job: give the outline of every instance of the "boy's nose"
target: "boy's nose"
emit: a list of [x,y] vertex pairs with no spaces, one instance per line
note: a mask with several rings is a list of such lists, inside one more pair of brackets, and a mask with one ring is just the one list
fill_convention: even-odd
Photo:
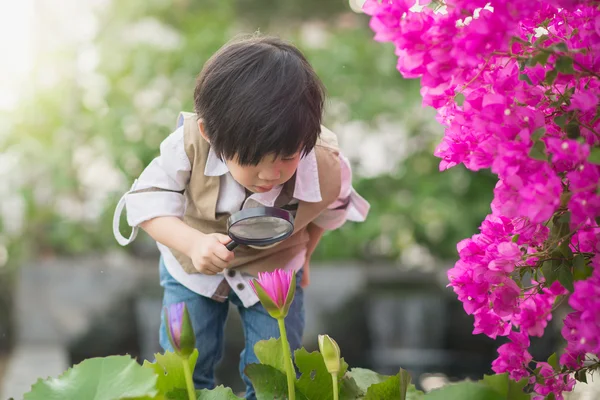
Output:
[[265,181],[276,181],[280,179],[281,174],[279,169],[273,168],[274,169],[263,170],[259,173],[258,178]]

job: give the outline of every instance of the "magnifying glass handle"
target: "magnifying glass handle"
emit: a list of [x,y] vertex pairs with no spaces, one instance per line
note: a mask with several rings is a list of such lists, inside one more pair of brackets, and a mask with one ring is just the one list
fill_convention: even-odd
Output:
[[238,243],[232,240],[232,241],[227,244],[226,247],[229,251],[233,251],[238,245]]

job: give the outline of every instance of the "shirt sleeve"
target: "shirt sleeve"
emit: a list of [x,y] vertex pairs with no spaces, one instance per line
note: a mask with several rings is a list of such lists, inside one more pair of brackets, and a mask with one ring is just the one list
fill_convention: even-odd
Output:
[[[137,227],[143,222],[159,216],[173,216],[182,218],[185,211],[185,199],[183,193],[190,177],[191,165],[185,150],[183,136],[183,126],[166,138],[160,145],[160,155],[153,160],[144,170],[139,177],[133,184],[131,188],[120,200],[113,219],[113,233],[120,244],[125,245],[134,240],[137,233]],[[127,221],[134,231],[129,239],[123,238],[118,230],[118,223],[121,213],[125,207],[127,214]]]
[[347,221],[362,222],[366,219],[371,205],[361,196],[356,191],[352,186],[352,171],[349,160],[340,153],[341,187],[340,194],[336,200],[312,222],[324,229],[334,230],[342,226]]

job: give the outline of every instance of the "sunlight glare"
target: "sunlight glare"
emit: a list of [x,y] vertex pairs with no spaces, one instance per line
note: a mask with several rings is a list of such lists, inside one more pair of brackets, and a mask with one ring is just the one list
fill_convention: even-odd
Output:
[[34,0],[20,0],[16,1],[0,1],[0,109],[10,109],[15,105],[20,91],[33,66],[33,57],[34,51],[33,46]]

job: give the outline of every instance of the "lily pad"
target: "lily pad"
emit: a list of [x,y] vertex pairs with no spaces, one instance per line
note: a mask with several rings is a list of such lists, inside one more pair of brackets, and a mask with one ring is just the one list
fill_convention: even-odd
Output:
[[156,373],[150,369],[141,366],[129,356],[110,356],[103,358],[90,358],[71,368],[58,378],[40,379],[32,386],[32,390],[24,395],[24,400],[58,400],[75,399],[98,400],[117,400],[127,398],[154,398],[159,394],[156,387],[157,379]]

